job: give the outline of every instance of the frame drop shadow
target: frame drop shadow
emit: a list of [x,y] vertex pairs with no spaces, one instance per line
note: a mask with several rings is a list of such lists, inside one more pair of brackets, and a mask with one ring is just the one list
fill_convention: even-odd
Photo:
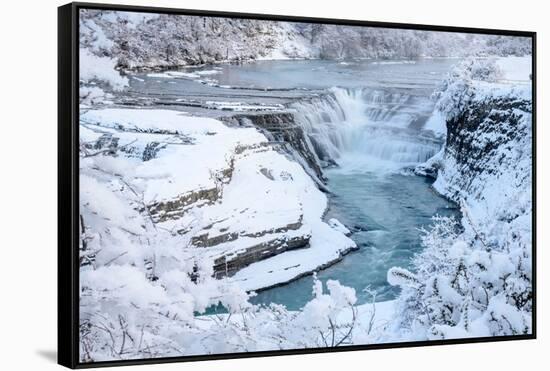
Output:
[[37,354],[43,358],[51,362],[56,363],[57,363],[57,351],[53,350],[37,350],[36,353]]

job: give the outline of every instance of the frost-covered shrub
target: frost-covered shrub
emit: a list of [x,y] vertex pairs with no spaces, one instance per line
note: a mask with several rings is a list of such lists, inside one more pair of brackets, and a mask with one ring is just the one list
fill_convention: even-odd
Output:
[[[236,285],[212,277],[212,262],[205,259],[197,260],[189,247],[189,238],[158,228],[152,221],[143,202],[143,195],[138,184],[133,181],[132,159],[120,155],[115,151],[103,151],[92,146],[92,152],[83,144],[80,165],[80,266],[80,333],[81,357],[83,361],[153,357],[190,353],[194,333],[202,334],[194,314],[204,312],[207,307],[221,303],[232,313],[236,313],[251,305],[247,301],[248,295]],[[182,336],[189,333],[189,337]]]
[[417,338],[437,339],[526,334],[531,332],[531,268],[528,262],[530,245],[518,245],[518,251],[502,251],[498,249],[488,249],[470,226],[464,232],[459,232],[457,222],[447,218],[437,218],[431,229],[424,232],[422,239],[425,249],[413,262],[415,273],[399,268],[392,268],[388,273],[388,281],[392,284],[401,286],[403,291],[399,299],[399,323],[401,330]]
[[436,102],[436,110],[442,113],[445,119],[449,120],[455,115],[467,108],[468,104],[474,93],[476,81],[495,82],[502,78],[504,75],[496,63],[495,59],[485,59],[469,58],[459,63],[451,72],[448,78],[444,81],[439,89],[432,95]]
[[120,75],[120,73],[115,69],[116,61],[108,57],[100,57],[93,54],[88,49],[80,49],[79,60],[80,75],[79,76],[84,83],[94,81],[94,80],[106,83],[115,91],[119,91],[128,85],[128,79]]
[[109,55],[114,43],[95,22],[83,20],[80,25],[79,73],[80,85],[80,103],[87,105],[93,105],[105,102],[106,98],[110,98],[110,94],[103,90],[108,87],[114,91],[122,91],[129,83],[128,79],[120,74],[116,69],[116,59]]
[[503,78],[503,72],[496,63],[494,59],[468,59],[467,61],[463,62],[461,67],[463,70],[465,75],[469,75],[472,80],[492,82],[495,82]]
[[284,306],[273,304],[266,306],[255,306],[246,310],[233,321],[229,320],[217,323],[216,333],[230,333],[238,336],[239,340],[245,339],[245,342],[234,343],[234,348],[225,351],[242,351],[280,349],[293,349],[319,347],[333,347],[354,344],[354,336],[369,335],[365,330],[360,329],[357,309],[355,305],[356,299],[355,290],[341,285],[336,281],[329,280],[326,284],[328,292],[324,291],[322,283],[315,278],[313,286],[314,298],[299,311],[288,311]]
[[102,103],[106,101],[107,99],[111,98],[111,94],[107,93],[102,89],[96,86],[82,85],[79,87],[80,104],[84,105],[89,106]]

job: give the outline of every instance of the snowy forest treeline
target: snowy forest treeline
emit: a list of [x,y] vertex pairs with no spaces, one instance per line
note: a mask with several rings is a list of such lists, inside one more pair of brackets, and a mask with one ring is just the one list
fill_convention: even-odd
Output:
[[[128,87],[128,80],[118,69],[169,67],[264,58],[411,58],[423,56],[491,56],[530,55],[530,39],[506,37],[228,19],[88,11],[81,13],[81,44],[80,193],[80,254],[81,276],[80,355],[83,362],[107,360],[337,346],[418,340],[530,334],[532,319],[531,219],[532,215],[531,181],[531,85],[502,83],[502,72],[493,59],[468,59],[458,65],[434,95],[437,115],[446,129],[443,150],[413,171],[435,179],[434,190],[460,205],[463,219],[435,218],[432,226],[421,234],[424,251],[415,258],[412,269],[391,268],[387,280],[403,290],[392,305],[374,303],[357,306],[356,291],[335,281],[313,281],[314,298],[299,311],[290,311],[280,305],[261,306],[250,304],[251,293],[227,277],[216,277],[213,258],[207,254],[209,247],[193,248],[199,231],[212,227],[197,224],[204,209],[224,216],[228,209],[216,208],[222,198],[233,206],[243,201],[235,196],[245,189],[252,205],[258,196],[275,209],[287,207],[279,196],[290,192],[296,204],[284,220],[266,219],[265,223],[283,223],[277,234],[305,238],[319,251],[329,251],[329,260],[354,246],[342,225],[329,226],[321,220],[327,200],[308,174],[255,128],[233,128],[217,120],[156,109],[104,108],[105,99]],[[193,189],[178,205],[150,205],[158,198],[158,193]],[[248,182],[252,177],[273,193],[272,198],[256,194]],[[209,307],[221,304],[228,310],[224,315],[202,315]],[[221,225],[230,237],[231,225],[247,220],[243,217]],[[172,171],[187,158],[185,175]],[[390,316],[378,319],[385,310]]]
[[493,35],[485,35],[333,25],[208,17],[198,17],[92,10],[83,10],[80,17],[80,45],[97,55],[115,59],[117,68],[125,69],[146,68],[167,68],[225,61],[245,61],[269,58],[317,58],[328,59],[373,58],[387,59],[393,58],[488,56],[502,56],[507,55],[522,56],[530,54],[531,44],[528,38]]

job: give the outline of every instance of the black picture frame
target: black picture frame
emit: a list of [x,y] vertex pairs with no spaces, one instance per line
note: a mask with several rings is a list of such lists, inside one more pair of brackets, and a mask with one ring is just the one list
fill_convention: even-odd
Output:
[[[536,32],[478,28],[470,28],[400,23],[375,22],[354,20],[211,11],[76,2],[58,7],[58,320],[58,363],[69,368],[82,368],[212,360],[334,352],[457,344],[537,339],[536,263],[536,115],[537,106],[536,91]],[[300,22],[420,30],[516,36],[532,38],[532,96],[533,100],[532,173],[533,177],[532,188],[533,209],[532,220],[532,252],[533,314],[532,333],[527,335],[487,337],[363,345],[354,345],[341,348],[319,348],[192,356],[83,363],[79,362],[79,257],[78,253],[79,235],[78,217],[79,213],[79,165],[78,148],[79,128],[78,124],[79,112],[79,20],[78,13],[80,9],[96,9],[184,15],[205,16],[263,20]]]

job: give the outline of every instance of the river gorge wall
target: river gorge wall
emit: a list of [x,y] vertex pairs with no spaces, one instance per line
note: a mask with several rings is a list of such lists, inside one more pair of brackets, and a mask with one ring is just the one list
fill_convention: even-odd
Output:
[[392,267],[388,274],[388,281],[402,288],[399,304],[402,315],[400,326],[419,336],[435,339],[481,336],[531,334],[532,328],[532,299],[533,207],[532,198],[533,164],[532,139],[533,131],[531,86],[471,80],[468,71],[464,77],[448,81],[438,105],[446,124],[447,134],[444,149],[416,171],[436,177],[433,188],[461,206],[462,220],[437,219],[423,237],[425,249],[414,261],[412,271]]

